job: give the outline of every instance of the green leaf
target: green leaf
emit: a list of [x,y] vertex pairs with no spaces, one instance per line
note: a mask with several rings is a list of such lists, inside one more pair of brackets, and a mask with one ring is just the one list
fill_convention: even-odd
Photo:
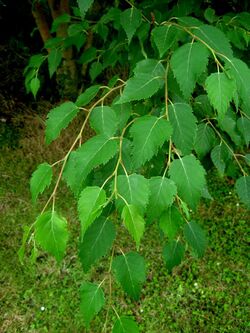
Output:
[[30,181],[30,188],[32,197],[32,201],[35,202],[37,199],[38,195],[44,191],[46,187],[47,187],[51,184],[52,176],[52,170],[51,166],[47,163],[41,163],[33,173],[31,178]]
[[124,316],[120,316],[116,321],[113,327],[112,333],[139,333],[139,329],[135,321],[130,317]]
[[28,68],[32,67],[39,68],[42,64],[46,58],[47,57],[42,54],[38,54],[31,56],[29,60],[28,66],[25,68],[29,67]]
[[148,98],[155,94],[159,89],[163,87],[164,82],[165,70],[162,64],[158,60],[152,59],[147,59],[139,62],[137,64],[134,71],[135,76],[129,79],[126,83],[123,93],[116,103],[117,104],[127,103],[127,102],[144,99]]
[[133,139],[134,148],[133,151],[133,160],[135,167],[139,167],[143,165],[146,161],[150,160],[153,156],[157,154],[159,148],[162,147],[163,143],[169,139],[171,135],[172,131],[170,124],[166,119],[155,117],[156,116],[146,115],[148,116],[143,116],[137,119],[131,127],[130,132]]
[[249,145],[250,139],[250,120],[248,118],[244,117],[240,117],[237,121],[237,127],[242,135],[245,141],[246,145]]
[[[126,200],[126,204],[137,206],[141,212],[144,212],[148,203],[149,197],[149,187],[148,180],[141,175],[135,174],[130,175],[119,175],[117,179],[117,191],[120,196]],[[125,204],[123,199],[119,198],[116,202],[117,207],[120,212],[123,208]]]
[[81,190],[85,180],[89,173],[96,167],[100,165],[105,164],[117,153],[118,148],[117,141],[113,139],[111,139],[104,135],[98,135],[91,138],[75,151],[71,153],[69,159],[66,164],[63,176],[67,183],[75,194],[79,194],[80,189]]
[[195,141],[194,148],[199,157],[202,158],[208,153],[210,152],[210,151],[214,146],[215,140],[216,142],[216,137],[214,131],[208,123],[201,123],[198,125],[196,139]]
[[188,43],[178,48],[173,54],[171,58],[171,66],[173,70],[174,74],[182,92],[183,92],[183,96],[187,99],[190,97],[194,90],[198,77],[205,71],[207,66],[209,53],[207,48],[199,42],[193,43]]
[[130,103],[118,104],[113,103],[111,107],[115,111],[117,120],[117,126],[121,133],[122,131],[127,123],[127,122],[131,115],[132,111],[132,107]]
[[60,49],[56,48],[53,49],[52,48],[48,56],[48,63],[49,71],[50,79],[56,71],[61,62],[62,58],[62,51]]
[[30,89],[34,97],[35,99],[37,94],[37,93],[40,87],[40,81],[38,77],[34,77],[30,82]]
[[236,89],[235,81],[233,79],[229,79],[225,73],[213,73],[206,79],[205,83],[205,87],[208,94],[208,97],[212,106],[216,109],[218,113],[218,117],[222,119],[226,113],[228,109],[230,103],[233,99]]
[[196,123],[197,121],[196,117],[193,114],[192,108],[188,104],[182,103],[176,103],[169,106],[169,120],[173,128],[173,132],[172,139],[177,148],[181,151],[181,153],[185,155],[190,153],[193,148],[196,135],[197,127]]
[[230,158],[231,158],[231,154],[225,144],[221,143],[220,145],[215,146],[211,152],[211,159],[215,166],[218,170],[221,175],[223,175],[225,171],[226,165]]
[[117,119],[116,114],[112,108],[108,106],[103,106],[103,105],[94,108],[91,113],[90,119],[90,123],[91,127],[95,130],[97,134],[105,134],[110,137],[116,133],[117,129]]
[[120,18],[120,22],[127,36],[128,40],[128,44],[130,44],[131,40],[135,33],[137,29],[140,25],[142,21],[142,18],[141,11],[137,9],[134,6],[122,12]]
[[79,110],[78,107],[72,102],[68,101],[66,102],[65,102],[59,106],[52,109],[49,113],[46,122],[46,129],[45,131],[46,143],[49,144],[58,137],[62,129],[65,129],[77,114]]
[[130,234],[134,239],[136,243],[137,249],[138,251],[140,244],[140,240],[143,235],[145,227],[145,222],[139,211],[136,206],[129,204],[131,205],[128,205],[124,206],[122,213],[122,218],[126,227],[128,230]]
[[67,226],[67,222],[65,218],[59,216],[57,212],[53,211],[53,212],[48,211],[41,214],[37,219],[35,223],[35,239],[38,244],[42,247],[42,249],[48,252],[54,256],[59,263],[63,259],[69,235],[68,234]]
[[205,171],[200,163],[193,155],[189,155],[179,159],[175,160],[171,163],[169,171],[170,177],[176,184],[179,196],[192,208],[195,208],[197,205],[201,196],[201,192],[204,187],[206,183],[205,176]]
[[203,41],[212,49],[216,52],[226,55],[228,58],[232,58],[233,54],[230,43],[222,31],[215,27],[210,25],[201,25],[203,26],[195,27],[193,30],[193,34]]
[[175,26],[171,25],[167,25],[169,26],[165,26],[155,27],[152,31],[152,38],[159,52],[160,56],[161,59],[163,56],[173,45],[175,43],[178,32],[178,30]]
[[250,166],[250,154],[246,154],[244,160],[245,158],[246,163]]
[[30,234],[31,228],[30,226],[25,225],[21,228],[23,229],[22,242],[21,246],[18,251],[18,256],[19,260],[22,265],[24,264],[23,261],[24,256],[25,252],[25,248],[28,238]]
[[88,228],[93,222],[101,213],[104,205],[106,202],[106,194],[104,190],[99,187],[95,186],[90,186],[92,187],[86,187],[81,193],[78,202],[78,212],[81,223],[81,227],[82,237]]
[[100,75],[103,70],[103,65],[99,62],[93,62],[90,67],[89,72],[91,78],[91,82],[93,82],[96,78],[96,77]]
[[233,142],[235,142],[236,145],[240,146],[242,142],[241,136],[239,134],[236,127],[236,115],[234,111],[230,107],[228,111],[226,114],[223,119],[218,121],[218,123],[219,127],[229,135]]
[[164,246],[163,251],[163,257],[166,264],[167,270],[168,268],[169,273],[171,273],[173,268],[181,263],[182,260],[184,256],[185,249],[181,242],[177,240],[172,240]]
[[80,291],[80,310],[83,317],[84,322],[88,330],[91,321],[94,317],[101,310],[105,303],[105,297],[103,291],[101,287],[101,284],[98,285],[93,283],[88,282],[84,282],[81,286]]
[[56,32],[60,25],[64,23],[69,23],[71,19],[71,16],[67,13],[63,13],[63,14],[55,18],[52,23],[52,27],[50,32],[52,33]]
[[155,218],[160,216],[162,212],[172,205],[174,198],[177,193],[177,189],[175,183],[169,179],[165,177],[164,177],[156,176],[158,177],[153,177],[149,179],[149,185],[150,193],[149,202],[147,210],[148,215],[152,218]]
[[83,93],[79,95],[75,103],[77,107],[82,107],[88,104],[94,99],[98,92],[100,88],[100,85],[95,85],[86,89]]
[[82,18],[84,18],[84,17],[86,13],[90,8],[94,2],[94,0],[77,0],[77,3],[79,7]]
[[115,228],[114,224],[108,219],[102,217],[98,219],[89,227],[79,245],[79,255],[85,274],[89,270],[92,265],[102,257],[106,255],[111,248],[116,235]]
[[235,185],[236,191],[242,203],[244,203],[250,210],[250,176],[243,176],[238,179],[237,180]]
[[159,225],[161,229],[164,233],[170,240],[174,239],[176,235],[180,229],[181,225],[183,225],[184,221],[182,216],[180,212],[175,206],[172,206],[165,211],[164,211],[160,218]]
[[200,258],[204,255],[207,244],[207,241],[204,230],[194,221],[185,224],[183,231],[184,232],[184,236],[187,242],[193,250],[195,255],[199,258]]
[[112,271],[114,274],[116,279],[121,285],[124,291],[131,297],[135,300],[138,300],[139,298],[142,286],[146,279],[146,274],[145,263],[144,258],[135,252],[129,252],[131,253],[124,254],[120,256],[115,257],[112,264]]
[[229,69],[229,73],[234,77],[236,81],[237,89],[239,95],[242,102],[242,106],[244,111],[246,112],[249,117],[250,115],[250,84],[249,86],[250,78],[250,70],[248,66],[242,61],[236,58],[232,58],[234,59],[227,59],[227,69]]

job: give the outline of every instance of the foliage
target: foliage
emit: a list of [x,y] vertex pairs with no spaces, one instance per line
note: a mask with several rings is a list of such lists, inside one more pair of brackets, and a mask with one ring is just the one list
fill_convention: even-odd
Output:
[[[243,18],[248,17],[247,13],[239,13],[239,19],[228,22],[228,15],[216,19],[207,12],[203,19],[200,1],[193,1],[187,13],[184,1],[171,6],[158,0],[153,4],[145,0],[139,6],[131,4],[128,9],[121,10],[116,2],[93,25],[87,12],[93,1],[83,6],[79,0],[80,10],[72,8],[80,26],[73,44],[79,52],[83,46],[79,40],[86,29],[98,36],[96,46],[101,50],[96,59],[97,48],[92,47],[93,52],[83,60],[79,58],[79,63],[90,64],[89,75],[93,84],[74,101],[68,101],[51,110],[46,121],[46,144],[55,140],[79,112],[85,112],[86,116],[81,128],[66,155],[51,166],[47,164],[40,165],[30,181],[33,200],[50,184],[51,178],[50,168],[61,165],[52,194],[34,225],[35,237],[42,249],[49,252],[60,262],[65,252],[68,235],[66,219],[57,214],[56,194],[61,180],[65,180],[75,195],[78,205],[79,218],[81,222],[80,243],[80,258],[85,271],[112,249],[108,274],[100,284],[84,282],[81,288],[81,307],[85,325],[89,328],[90,320],[104,307],[105,297],[100,285],[109,282],[111,286],[113,277],[132,299],[138,300],[146,277],[145,259],[139,254],[143,236],[153,223],[158,223],[167,239],[163,247],[163,258],[169,272],[182,261],[189,247],[193,256],[200,257],[204,255],[207,242],[206,236],[200,224],[190,218],[190,210],[196,209],[201,197],[211,198],[207,190],[205,166],[210,158],[221,175],[225,174],[237,179],[236,190],[242,202],[249,206],[249,177],[247,171],[247,159],[245,152],[249,142],[248,134],[250,111],[248,82],[250,70],[242,59],[248,49],[249,33]],[[62,52],[71,42],[66,38],[59,41],[55,38],[46,42],[46,47],[51,49],[47,60],[51,77],[61,63]],[[114,77],[104,86],[97,86],[99,74],[105,75],[104,70],[116,64],[123,65],[128,61],[131,75],[126,81]],[[135,242],[137,252],[131,251],[125,253],[114,243],[115,231],[122,222]],[[30,84],[38,70],[45,58],[42,54],[31,58],[26,70],[26,84],[36,97],[37,85]],[[137,330],[133,320],[119,316],[114,308],[118,321],[114,324],[113,332],[126,331],[126,327]],[[81,139],[88,120],[97,134],[83,144]],[[88,253],[84,240],[92,242],[96,252]],[[104,227],[109,227],[112,233],[105,236]],[[98,236],[105,237],[102,243],[97,244]],[[58,30],[61,25],[54,21],[54,30]],[[196,11],[199,20],[189,15]],[[156,12],[152,19],[149,12]],[[238,34],[232,34],[234,26]],[[110,308],[110,301],[107,312],[107,321]],[[112,298],[112,287],[108,296]],[[169,6],[170,10],[162,9]]]

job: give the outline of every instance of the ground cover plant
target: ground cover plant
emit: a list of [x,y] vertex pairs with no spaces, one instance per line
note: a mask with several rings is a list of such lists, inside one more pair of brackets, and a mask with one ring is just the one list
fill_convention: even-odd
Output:
[[[208,189],[206,176],[213,163],[221,176],[225,175],[233,179],[239,200],[249,209],[250,203],[249,155],[247,151],[250,139],[250,89],[248,84],[250,75],[246,57],[249,39],[249,12],[227,13],[219,17],[212,7],[203,8],[203,2],[165,1],[132,3],[115,2],[103,8],[98,2],[78,0],[76,7],[65,1],[54,2],[34,1],[33,13],[47,52],[32,56],[24,72],[27,91],[37,96],[41,80],[40,69],[47,61],[50,76],[55,75],[63,97],[68,100],[51,109],[46,120],[45,137],[46,144],[51,144],[76,117],[83,119],[65,154],[55,161],[41,163],[31,177],[30,184],[33,203],[49,186],[50,194],[34,223],[25,226],[19,257],[23,263],[25,251],[31,251],[31,258],[34,262],[41,249],[53,255],[59,264],[63,261],[71,233],[69,223],[62,210],[58,194],[61,184],[65,182],[74,195],[80,223],[77,240],[78,249],[75,253],[79,258],[85,277],[80,287],[80,313],[85,327],[90,330],[92,320],[103,311],[106,318],[99,323],[99,330],[117,332],[139,332],[140,316],[129,316],[118,309],[115,299],[117,286],[136,303],[140,300],[149,273],[148,266],[153,258],[143,250],[147,237],[152,237],[160,241],[162,263],[168,273],[190,257],[201,258],[206,250],[208,239],[199,219],[194,214],[202,197],[212,201],[212,196]],[[41,25],[40,17],[46,10],[51,13],[53,20],[52,24]],[[124,69],[125,77],[114,76],[107,80],[108,74],[113,69]],[[84,132],[89,124],[96,134],[83,141]],[[79,78],[79,70],[90,80],[91,84]],[[94,274],[98,266],[102,274]],[[76,96],[76,92],[80,87],[83,92]],[[107,257],[104,265],[101,257]],[[129,243],[126,232],[131,238]]]

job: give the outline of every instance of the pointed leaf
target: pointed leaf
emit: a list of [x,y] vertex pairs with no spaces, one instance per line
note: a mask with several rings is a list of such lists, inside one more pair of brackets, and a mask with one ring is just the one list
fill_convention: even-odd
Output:
[[107,106],[101,106],[94,108],[92,112],[91,111],[90,121],[91,127],[95,130],[97,134],[105,134],[110,137],[116,133],[117,129],[117,118],[115,113],[111,107]]
[[38,77],[34,77],[30,82],[30,89],[34,97],[35,99],[37,94],[37,93],[40,87],[40,81]]
[[164,211],[160,218],[159,226],[164,233],[170,240],[174,239],[176,235],[180,229],[181,226],[184,222],[183,218],[179,210],[174,206],[173,206],[168,209],[169,210]]
[[75,151],[71,153],[66,165],[64,172],[64,178],[74,193],[78,194],[82,187],[86,178],[91,171],[96,167],[102,164],[106,164],[117,152],[118,147],[117,140],[111,139],[104,135],[98,135],[93,137],[86,142],[79,148]]
[[197,257],[200,258],[204,255],[207,244],[207,242],[204,230],[194,221],[190,221],[192,222],[186,223],[186,224],[183,231],[184,232],[184,236],[188,244],[190,245],[194,252]]
[[201,192],[204,187],[206,183],[205,176],[205,171],[200,163],[193,155],[189,155],[179,159],[172,162],[169,170],[170,178],[176,183],[179,196],[188,204],[189,204],[191,208],[195,208],[198,203],[201,196]]
[[211,48],[216,52],[223,54],[232,59],[233,55],[233,54],[230,43],[222,31],[215,27],[210,25],[203,25],[193,29],[193,32],[195,36],[196,36],[203,41]]
[[142,286],[146,279],[146,272],[144,258],[135,252],[131,252],[114,258],[112,265],[112,270],[114,274],[117,281],[119,282],[126,293],[135,300],[139,298]]
[[215,134],[213,130],[209,125],[208,123],[204,124],[205,123],[202,123],[198,125],[198,126],[196,138],[194,146],[194,148],[199,157],[202,158],[212,149],[216,140],[216,138]]
[[137,119],[131,127],[130,132],[133,139],[134,148],[133,151],[133,160],[135,167],[139,167],[149,160],[155,155],[157,154],[159,148],[161,148],[164,142],[170,139],[172,131],[170,124],[166,119],[160,118],[153,116],[143,116]]
[[90,103],[94,98],[97,94],[100,88],[100,85],[94,85],[86,89],[83,93],[79,95],[75,103],[77,107],[82,107]]
[[47,187],[51,184],[52,176],[52,170],[51,166],[47,163],[41,163],[33,173],[30,182],[30,188],[32,196],[32,200],[34,203],[37,199],[38,195],[44,191],[46,187]]
[[118,128],[120,131],[121,132],[127,123],[127,122],[131,115],[132,111],[132,107],[130,103],[118,104],[113,103],[112,105],[112,109],[115,111],[117,120],[117,124]]
[[[125,199],[127,203],[135,206],[142,212],[144,212],[148,203],[149,195],[149,185],[147,180],[141,175],[133,174],[128,176],[124,175],[119,175],[117,179],[117,190],[120,196],[121,196]],[[117,208],[120,212],[123,208],[126,203],[121,198],[116,201]]]
[[78,212],[81,223],[81,228],[82,234],[83,236],[85,232],[88,228],[93,222],[101,213],[104,205],[106,201],[106,194],[104,190],[99,187],[95,186],[90,186],[92,187],[87,187],[81,192],[78,203]]
[[35,223],[35,239],[37,243],[39,243],[43,250],[48,252],[54,256],[59,263],[62,260],[66,249],[68,238],[67,222],[65,218],[59,216],[56,211],[52,212],[48,211],[38,217]]
[[237,121],[237,127],[241,133],[245,141],[246,145],[249,145],[250,139],[250,119],[249,119],[245,117],[240,117]]
[[48,56],[48,63],[49,71],[50,79],[56,71],[61,62],[62,58],[62,51],[60,50],[61,49],[55,48],[51,50]]
[[237,180],[235,185],[236,191],[242,203],[244,203],[250,210],[250,176],[243,176],[238,179]]
[[163,253],[163,257],[166,264],[167,270],[168,268],[169,273],[171,273],[173,268],[181,263],[182,260],[184,256],[185,249],[181,242],[180,241],[172,240],[164,246]]
[[208,49],[202,44],[198,42],[193,43],[188,43],[178,48],[173,54],[171,58],[171,66],[177,81],[185,98],[188,99],[193,92],[198,78],[205,70],[207,66],[209,53]]
[[136,243],[137,249],[139,249],[141,237],[142,237],[144,232],[145,226],[145,222],[139,211],[136,206],[132,205],[125,205],[123,209],[122,214],[122,218],[126,227],[128,230],[130,234],[134,239]]
[[130,317],[124,316],[120,316],[116,321],[113,328],[112,333],[139,333],[139,329],[135,321]]
[[102,257],[106,255],[111,248],[116,235],[115,231],[115,227],[113,223],[108,219],[102,217],[98,219],[89,227],[79,245],[79,254],[80,260],[82,264],[84,272],[88,271],[92,265]]
[[225,144],[221,143],[220,145],[215,146],[211,152],[211,157],[212,161],[217,169],[222,176],[224,174],[227,162],[230,160],[231,156],[231,154]]
[[169,106],[169,119],[171,124],[173,128],[173,132],[172,139],[177,148],[181,151],[181,153],[185,155],[190,153],[193,148],[196,135],[197,127],[196,123],[197,121],[196,117],[194,116],[191,108],[188,104],[182,103],[176,103]]
[[94,2],[94,0],[77,0],[77,3],[79,7],[82,18],[84,18],[84,17],[86,13],[90,8]]
[[159,52],[160,56],[161,59],[163,56],[173,45],[175,43],[178,32],[178,30],[175,26],[171,25],[167,25],[169,26],[165,26],[155,27],[152,31],[152,38]]
[[103,70],[103,65],[99,62],[93,62],[90,67],[89,73],[91,78],[91,82],[93,82],[96,78],[99,74],[100,75]]
[[148,215],[152,218],[155,218],[160,216],[162,212],[172,205],[174,198],[174,197],[177,193],[177,189],[175,183],[169,179],[165,177],[156,176],[158,177],[153,177],[149,179],[149,185],[150,191],[149,204],[147,210]]
[[80,291],[80,297],[81,301],[80,306],[80,310],[84,320],[84,322],[87,328],[89,328],[89,324],[96,314],[101,310],[105,303],[105,297],[102,289],[100,283],[99,285],[92,283],[88,282],[84,282],[81,286]]
[[242,106],[245,113],[246,112],[249,117],[250,115],[250,84],[249,86],[250,78],[250,70],[248,66],[242,61],[236,58],[234,58],[227,61],[227,68],[229,69],[230,75],[232,74],[236,81],[237,89],[239,95],[242,102]]
[[46,128],[45,133],[46,139],[46,143],[49,144],[58,137],[62,129],[66,128],[73,119],[77,114],[79,110],[77,106],[72,102],[69,101],[64,103],[59,106],[52,109],[49,113],[46,122]]
[[126,33],[128,40],[128,44],[130,44],[131,40],[137,29],[140,25],[142,21],[142,18],[141,11],[137,9],[134,6],[122,12],[120,18],[120,22],[123,28]]
[[206,79],[205,83],[205,87],[207,91],[210,102],[215,109],[216,109],[218,113],[218,117],[222,119],[226,113],[228,109],[230,103],[233,99],[236,89],[235,81],[233,79],[229,79],[226,75],[225,73],[213,73]]

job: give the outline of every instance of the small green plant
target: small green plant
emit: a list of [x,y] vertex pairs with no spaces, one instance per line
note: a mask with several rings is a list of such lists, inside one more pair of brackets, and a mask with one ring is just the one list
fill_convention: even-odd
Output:
[[[82,35],[91,32],[97,35],[96,47],[92,46],[78,58],[78,63],[86,65],[92,84],[73,101],[67,101],[51,110],[46,121],[46,144],[56,140],[60,134],[79,113],[85,113],[85,119],[70,148],[62,159],[51,165],[47,163],[40,164],[32,176],[30,184],[33,202],[56,179],[51,195],[34,224],[26,229],[19,255],[23,259],[26,241],[30,238],[34,243],[35,253],[38,246],[53,255],[60,264],[64,256],[69,236],[67,221],[57,210],[56,194],[61,181],[65,181],[75,195],[81,227],[79,231],[79,257],[85,274],[104,256],[110,255],[110,263],[104,279],[95,283],[84,281],[80,289],[81,301],[80,307],[85,324],[88,329],[91,321],[106,304],[107,317],[103,327],[105,332],[111,307],[117,316],[112,332],[139,332],[138,326],[132,317],[122,316],[112,305],[112,285],[115,280],[134,301],[138,300],[147,275],[145,260],[140,253],[140,247],[144,234],[153,222],[158,224],[160,234],[164,235],[162,257],[169,272],[182,262],[187,252],[199,258],[204,255],[207,243],[206,235],[200,225],[190,217],[190,210],[195,210],[201,197],[211,198],[206,185],[206,171],[204,167],[210,159],[221,175],[229,175],[236,179],[235,188],[241,202],[250,208],[250,177],[247,172],[250,162],[250,155],[245,153],[250,141],[250,70],[243,60],[249,41],[249,13],[243,12],[234,16],[230,14],[218,17],[212,8],[207,8],[203,14],[200,1],[192,1],[187,7],[185,1],[180,1],[175,5],[160,1],[152,2],[146,0],[137,5],[128,2],[128,9],[121,10],[117,1],[93,24],[87,14],[94,1],[78,1],[79,9],[73,7],[74,15],[53,20],[52,31],[57,31],[61,25],[73,21],[68,27],[68,34],[75,32],[76,57],[84,46]],[[46,43],[51,52],[47,56],[50,74],[54,74],[60,66],[69,36],[60,39],[60,48],[53,38]],[[32,57],[26,69],[26,85],[35,97],[40,85],[37,73],[46,56],[41,54]],[[123,65],[129,64],[130,78],[125,81],[115,76],[105,85],[98,84],[98,77],[115,64]],[[131,236],[130,251],[125,251],[114,242],[123,225]],[[82,137],[88,121],[96,134],[83,144]],[[57,55],[52,67],[50,58],[52,53]],[[109,291],[106,296],[103,287],[106,283]]]

